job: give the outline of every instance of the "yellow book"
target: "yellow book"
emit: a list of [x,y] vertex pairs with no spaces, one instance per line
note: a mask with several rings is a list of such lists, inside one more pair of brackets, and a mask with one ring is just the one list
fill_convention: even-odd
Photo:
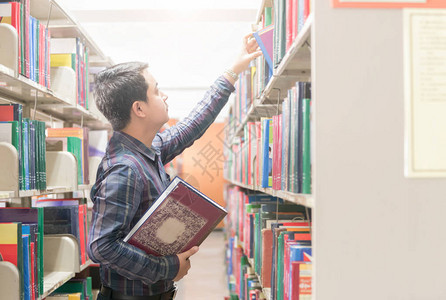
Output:
[[46,298],[46,299],[57,300],[81,300],[81,293],[72,293],[68,294],[54,294],[47,297]]
[[16,223],[3,223],[1,224],[0,225],[0,244],[16,244],[18,243],[17,238],[17,230],[18,224]]
[[72,293],[74,294],[69,294],[68,296],[68,300],[80,300],[81,298],[81,293]]
[[66,54],[51,54],[51,60],[50,58],[51,63],[51,67],[63,67],[61,66],[71,67],[74,71],[75,69],[75,65],[74,54],[68,53],[64,53]]

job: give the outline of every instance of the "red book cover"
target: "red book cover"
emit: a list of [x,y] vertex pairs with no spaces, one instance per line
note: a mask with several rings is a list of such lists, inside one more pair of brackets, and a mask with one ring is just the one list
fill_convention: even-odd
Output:
[[310,0],[304,0],[304,22],[306,21],[310,13]]
[[243,242],[243,214],[244,200],[245,202],[243,195],[245,194],[241,191],[238,191],[236,194],[238,206],[237,212],[238,216],[238,238],[240,242]]
[[302,264],[302,262],[294,261],[295,262],[291,262],[291,280],[292,284],[290,294],[290,299],[293,300],[299,300],[299,271],[300,264]]
[[18,41],[18,70],[19,74],[22,74],[23,70],[22,69],[22,54],[21,56],[23,49],[22,51],[23,44],[21,30],[22,32],[21,23],[21,11],[20,13],[21,7],[21,3],[15,2],[17,3],[11,3],[16,5],[15,11],[17,23]]
[[244,251],[246,256],[249,257],[250,243],[250,219],[249,214],[244,213],[244,226],[243,233],[244,239],[243,237],[244,245]]
[[31,299],[34,300],[36,299],[36,293],[37,289],[36,284],[36,278],[35,269],[34,267],[36,263],[35,254],[35,244],[34,242],[30,242],[30,256],[31,268],[30,266],[31,274]]
[[226,215],[227,211],[221,206],[186,182],[179,177],[175,177],[164,191],[142,217],[125,238],[124,241],[137,247],[152,255],[161,256],[177,254],[188,250],[194,246],[199,246],[210,233]]
[[293,17],[294,13],[292,12],[296,9],[293,5],[295,0],[286,0],[286,53],[289,50],[293,42],[294,38],[293,33],[294,35],[293,24]]
[[81,263],[84,264],[86,263],[86,252],[85,237],[86,233],[84,221],[85,216],[86,212],[86,204],[83,204],[79,205],[79,212],[78,216],[79,220],[79,233],[80,245],[81,259]]
[[247,127],[248,135],[247,140],[248,158],[247,165],[248,171],[247,169],[248,174],[247,183],[248,185],[252,185],[252,167],[251,163],[252,159],[252,145],[251,141],[252,139],[252,123],[254,122],[247,122]]
[[260,156],[260,151],[262,147],[261,142],[261,133],[262,135],[261,128],[261,124],[260,120],[255,122],[256,126],[256,137],[257,141],[256,150],[257,154],[256,155],[257,159],[256,160],[256,168],[255,172],[256,184],[258,186],[260,186],[260,160],[261,154]]
[[299,7],[298,2],[300,0],[290,0],[294,3],[291,4],[295,7],[294,8],[292,12],[292,22],[291,27],[292,25],[292,30],[293,40],[295,39],[298,34],[298,11]]
[[14,106],[12,105],[7,105],[3,106],[0,106],[0,121],[3,122],[10,121],[14,121]]
[[245,184],[247,182],[246,179],[246,167],[245,150],[245,141],[243,138],[241,141],[240,147],[241,165],[241,182]]
[[262,260],[261,279],[261,283],[264,288],[270,288],[271,286],[271,277],[272,257],[272,248],[271,246],[273,243],[272,229],[262,229]]
[[283,278],[284,282],[284,286],[283,293],[284,293],[283,298],[285,300],[289,300],[289,292],[290,274],[290,245],[292,244],[296,244],[296,242],[294,241],[285,239],[284,242],[284,274]]
[[22,43],[22,47],[24,47],[25,55],[24,54],[25,62],[25,75],[28,79],[30,76],[30,61],[29,36],[29,32],[30,6],[30,0],[25,0],[24,3],[25,16],[23,17],[25,18],[24,23],[25,26],[24,31],[25,29],[24,36],[24,40]]
[[281,164],[278,163],[278,157],[280,152],[281,154],[281,148],[279,152],[279,148],[278,146],[281,139],[281,135],[280,137],[278,133],[279,131],[279,116],[273,116],[273,142],[274,140],[273,147],[273,158],[272,175],[273,179],[272,184],[272,188],[275,190],[279,190],[280,186],[278,180],[278,174],[280,174],[281,170]]
[[291,264],[291,272],[290,277],[291,283],[290,300],[298,300],[311,299],[312,291],[312,264],[307,263],[298,261],[292,261]]
[[50,66],[51,68],[50,56],[51,56],[50,52],[51,40],[51,32],[49,28],[46,28],[46,50],[47,48],[46,55],[46,62],[47,60],[46,69],[46,84],[47,88],[51,89]]
[[39,23],[39,48],[38,46],[39,51],[38,56],[39,54],[39,66],[38,83],[43,86],[45,85],[43,76],[44,68],[44,64],[45,58],[44,53],[45,49],[44,34],[45,28],[44,30],[44,25],[41,23]]

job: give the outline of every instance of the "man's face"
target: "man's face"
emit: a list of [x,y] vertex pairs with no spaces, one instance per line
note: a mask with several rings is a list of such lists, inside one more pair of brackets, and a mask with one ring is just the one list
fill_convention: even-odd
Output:
[[146,69],[143,74],[149,87],[147,91],[147,110],[149,117],[150,123],[160,128],[169,120],[168,111],[168,106],[166,102],[168,96],[161,91],[158,87],[158,84],[153,76]]

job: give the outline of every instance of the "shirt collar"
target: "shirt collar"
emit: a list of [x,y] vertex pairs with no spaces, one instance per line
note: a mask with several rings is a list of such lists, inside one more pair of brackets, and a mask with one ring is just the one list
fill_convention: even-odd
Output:
[[157,151],[151,148],[149,148],[143,143],[137,139],[132,136],[120,131],[114,131],[113,135],[111,139],[116,141],[125,145],[129,148],[138,152],[150,159],[150,160],[155,161],[156,155],[160,155],[159,150]]

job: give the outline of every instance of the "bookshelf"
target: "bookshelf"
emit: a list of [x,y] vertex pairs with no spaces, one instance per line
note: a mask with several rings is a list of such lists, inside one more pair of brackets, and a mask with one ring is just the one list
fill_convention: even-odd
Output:
[[[313,11],[308,30],[311,47],[311,58],[308,62],[311,71],[313,128],[312,139],[314,147],[312,151],[312,211],[314,223],[312,230],[314,279],[312,299],[359,299],[370,300],[379,298],[392,299],[442,299],[446,293],[446,288],[439,283],[444,277],[446,242],[443,238],[446,226],[444,192],[446,181],[444,177],[416,179],[405,177],[404,170],[407,161],[404,132],[408,129],[405,123],[405,78],[408,74],[404,64],[404,37],[407,29],[403,23],[404,9],[333,8],[330,1],[312,1]],[[407,263],[415,258],[421,259],[413,264]],[[284,56],[283,65],[285,71],[287,60]],[[440,27],[438,37],[445,31]],[[417,17],[424,16],[422,10]]]
[[74,236],[68,235],[48,235],[44,237],[44,245],[45,249],[44,256],[44,267],[45,271],[44,276],[44,293],[41,297],[42,299],[46,297],[56,290],[56,289],[75,276],[75,274],[80,272],[87,268],[92,263],[89,261],[82,265],[79,264],[79,246]]
[[[21,104],[23,108],[23,118],[42,121],[51,126],[56,122],[59,126],[70,127],[87,127],[92,130],[104,129],[108,130],[112,128],[94,105],[94,100],[90,96],[88,109],[74,101],[18,73],[14,68],[14,62],[10,62],[9,54],[0,58],[0,104]],[[8,206],[15,207],[31,207],[31,197],[52,194],[72,195],[73,192],[90,190],[91,184],[78,184],[78,167],[74,154],[64,151],[52,152],[46,151],[46,189],[40,189],[20,190],[19,175],[19,158],[16,148],[9,143],[0,142],[0,169],[9,171],[3,173],[0,177],[0,199],[7,199]],[[74,236],[66,235],[45,235],[43,257],[44,261],[43,280],[43,291],[37,299],[44,299],[58,288],[92,264],[90,260],[81,265],[79,261],[80,246]],[[51,31],[51,38],[78,38],[88,49],[88,65],[96,67],[106,67],[114,64],[112,60],[104,54],[95,42],[75,19],[63,7],[58,0],[30,0],[30,15],[37,19]],[[17,285],[21,280],[18,270],[15,266],[6,262],[0,262],[0,290],[7,290],[12,299],[20,299],[19,287],[12,285],[11,281]],[[6,25],[0,24],[4,30],[0,30],[0,39],[5,45],[17,43],[17,35],[14,36]],[[18,61],[20,53],[16,53],[14,59]]]
[[[262,252],[262,237],[263,231],[257,221],[252,220],[254,214],[256,220],[261,214],[253,213],[254,208],[248,208],[245,196],[257,192],[283,199],[285,205],[291,203],[303,206],[306,221],[311,211],[316,207],[315,194],[315,176],[313,166],[311,173],[311,179],[312,185],[310,194],[292,192],[304,187],[295,188],[292,182],[297,179],[297,168],[292,170],[296,170],[296,179],[287,176],[287,190],[280,190],[281,185],[265,188],[263,184],[256,183],[257,177],[264,177],[254,170],[257,163],[258,149],[251,153],[251,148],[265,147],[263,143],[263,126],[261,139],[257,136],[259,131],[257,123],[264,117],[268,118],[285,113],[281,110],[287,109],[283,104],[285,97],[289,103],[293,101],[294,107],[300,107],[297,101],[290,98],[289,90],[296,89],[296,82],[311,82],[313,91],[314,61],[313,36],[315,20],[315,12],[311,11],[302,26],[289,45],[288,49],[274,69],[268,82],[264,85],[255,81],[258,74],[262,74],[262,63],[256,63],[255,76],[252,68],[249,76],[242,75],[243,78],[255,78],[247,85],[243,81],[239,81],[242,87],[240,92],[236,91],[237,95],[234,103],[230,110],[230,123],[227,132],[227,148],[229,162],[227,165],[226,180],[232,185],[243,189],[235,189],[235,192],[228,197],[236,197],[231,201],[228,233],[235,234],[235,247],[242,249],[242,256],[246,255],[250,265],[254,270],[254,259],[249,255],[260,256],[257,252]],[[311,152],[311,165],[315,166],[314,145],[314,129],[315,125],[314,110],[314,98],[312,94],[311,101],[310,125]],[[275,8],[275,1],[263,0],[261,3],[254,27],[261,22],[265,7]],[[271,296],[271,288],[260,286],[265,298],[269,300]],[[238,254],[231,253],[231,266],[238,263]],[[288,109],[288,115],[291,123],[295,116],[294,110]],[[245,235],[244,239],[248,238],[248,242],[239,243],[237,235]],[[297,147],[297,138],[295,138],[295,146],[289,145],[286,154],[292,156],[287,152]],[[261,278],[259,273],[255,272],[260,284],[269,279]],[[292,135],[304,135],[303,131],[297,131],[297,124]],[[314,235],[313,225],[308,222],[310,235]],[[244,105],[251,102],[248,108],[244,111]],[[298,157],[292,159],[304,160],[303,156]],[[237,195],[237,190],[241,192],[244,196]],[[252,130],[257,132],[252,138]],[[264,90],[255,90],[262,86]],[[246,184],[251,181],[255,184]],[[235,262],[232,256],[236,255]],[[254,164],[253,154],[256,158]],[[303,94],[303,89],[298,92]],[[251,86],[251,92],[247,92]],[[246,96],[246,100],[240,99]],[[245,281],[244,285],[250,284]],[[257,122],[254,126],[252,122]],[[267,270],[272,267],[268,266]],[[308,293],[307,289],[304,293]]]

